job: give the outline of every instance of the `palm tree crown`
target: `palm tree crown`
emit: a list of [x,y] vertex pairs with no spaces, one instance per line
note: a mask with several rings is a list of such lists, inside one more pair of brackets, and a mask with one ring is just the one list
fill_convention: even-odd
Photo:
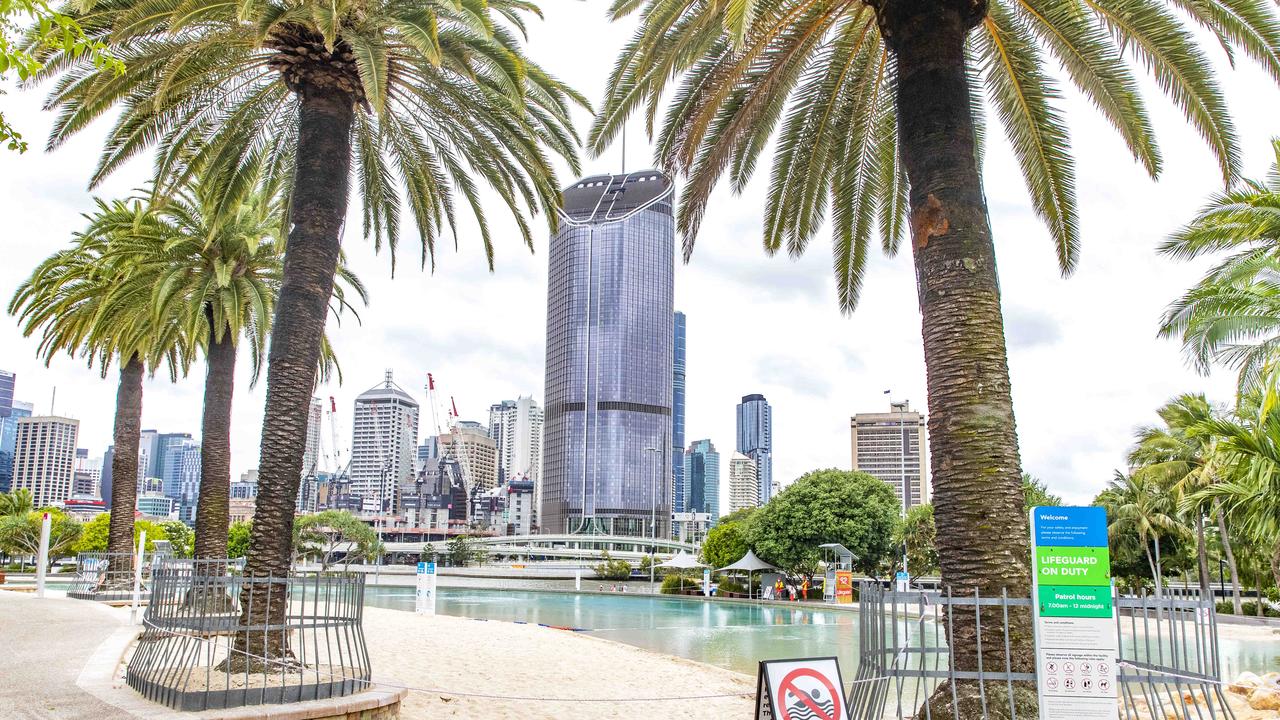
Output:
[[[623,16],[644,7],[639,29],[620,56],[588,144],[597,153],[605,148],[630,114],[642,107],[652,130],[663,98],[672,96],[657,136],[657,155],[665,169],[687,173],[679,222],[689,256],[711,191],[727,171],[735,193],[744,189],[776,127],[780,125],[764,217],[764,247],[771,253],[785,246],[792,255],[801,254],[830,211],[838,288],[842,308],[850,312],[856,304],[872,238],[878,234],[885,252],[897,250],[907,216],[906,176],[899,156],[895,58],[886,36],[892,0],[614,0],[612,15]],[[1125,56],[1130,54],[1146,67],[1210,147],[1226,182],[1235,180],[1240,153],[1224,99],[1203,51],[1180,15],[1209,29],[1229,53],[1236,50],[1258,61],[1280,82],[1280,27],[1265,0],[1212,0],[1193,4],[1155,0],[990,0],[965,49],[966,63],[1008,135],[1037,213],[1046,222],[1064,274],[1078,262],[1078,235],[1074,172],[1067,129],[1058,107],[1062,92],[1049,64],[1060,63],[1073,83],[1121,134],[1134,158],[1154,177],[1161,170],[1161,158],[1144,102]],[[976,96],[971,106],[981,129],[982,97]]]
[[423,263],[431,257],[440,232],[455,223],[456,188],[477,219],[490,263],[493,245],[472,173],[482,177],[511,209],[526,243],[533,247],[527,216],[558,203],[558,186],[543,145],[567,160],[576,173],[576,137],[569,118],[570,107],[586,101],[522,55],[513,28],[523,30],[523,16],[537,9],[523,0],[410,2],[406,0],[250,1],[204,6],[178,0],[107,0],[76,16],[86,33],[115,47],[127,70],[118,78],[71,54],[54,54],[41,74],[59,77],[47,105],[60,111],[48,147],[56,148],[115,104],[122,108],[91,181],[95,184],[143,149],[157,145],[157,191],[162,197],[199,169],[220,180],[228,207],[260,166],[274,183],[289,188],[299,131],[298,92],[329,88],[350,95],[359,109],[354,122],[354,160],[363,202],[364,233],[394,249],[400,234],[401,189],[405,191],[421,242]]

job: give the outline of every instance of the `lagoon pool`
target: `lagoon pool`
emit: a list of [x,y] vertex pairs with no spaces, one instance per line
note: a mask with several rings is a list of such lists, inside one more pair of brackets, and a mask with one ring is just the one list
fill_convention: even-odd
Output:
[[[753,675],[760,660],[834,655],[839,658],[844,675],[851,678],[858,666],[858,614],[847,610],[827,610],[810,606],[786,608],[688,600],[651,595],[583,594],[446,587],[438,589],[437,613],[493,621],[522,622],[579,628],[592,635]],[[1280,637],[1267,628],[1250,628],[1248,633],[1231,626],[1219,634],[1224,679],[1233,678],[1246,669],[1256,672],[1280,670]],[[366,604],[377,607],[412,611],[415,600],[413,587],[366,587]]]

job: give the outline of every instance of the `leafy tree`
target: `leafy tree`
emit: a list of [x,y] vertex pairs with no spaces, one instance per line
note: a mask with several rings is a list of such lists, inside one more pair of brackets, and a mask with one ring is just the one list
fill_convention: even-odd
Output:
[[[1117,130],[1137,162],[1154,178],[1163,165],[1133,66],[1147,70],[1214,152],[1226,185],[1237,179],[1240,153],[1226,104],[1200,43],[1212,37],[1228,53],[1253,58],[1280,80],[1280,32],[1270,0],[1206,0],[1194,4],[1164,0],[937,0],[740,0],[613,0],[611,16],[640,15],[636,32],[618,58],[588,142],[593,153],[602,153],[632,115],[642,108],[650,128],[657,127],[655,158],[662,169],[685,176],[677,221],[689,257],[713,190],[725,174],[734,193],[745,189],[763,157],[772,157],[773,169],[762,214],[765,252],[803,253],[820,228],[830,226],[840,307],[848,313],[857,304],[876,236],[887,253],[895,253],[907,232],[915,266],[928,378],[931,462],[943,579],[958,589],[1027,594],[1031,587],[1028,531],[1019,493],[1020,471],[993,239],[981,174],[984,108],[991,107],[1010,142],[1035,211],[1045,221],[1061,271],[1068,275],[1077,265],[1079,240],[1074,170],[1057,67]],[[984,711],[977,683],[942,684],[931,701],[933,714],[976,715]],[[1029,672],[1035,663],[1030,614],[1014,614],[1011,669]],[[958,618],[951,653],[961,669],[977,669],[977,635],[967,618]],[[1018,715],[1034,716],[1036,701],[1027,687],[1018,689]],[[986,667],[1004,665],[1004,648],[986,645]]]
[[[115,359],[120,365],[113,434],[115,451],[112,468],[113,478],[137,478],[143,375],[148,366],[153,372],[162,362],[168,365],[171,381],[190,364],[187,342],[178,323],[165,318],[158,321],[152,312],[150,279],[144,274],[134,274],[129,260],[113,255],[108,240],[99,235],[80,235],[70,248],[51,255],[18,288],[7,309],[19,319],[25,337],[40,331],[38,353],[47,364],[62,351],[98,364],[104,378]],[[115,554],[111,569],[123,577],[133,551],[130,537],[136,503],[136,483],[115,482],[112,489],[108,550]]]
[[1280,290],[1273,281],[1280,268],[1280,220],[1275,209],[1280,206],[1280,137],[1272,141],[1275,158],[1266,179],[1245,179],[1229,190],[1213,196],[1190,223],[1174,234],[1159,249],[1165,255],[1184,260],[1229,252],[1204,277],[1166,310],[1159,335],[1180,338],[1185,355],[1199,372],[1206,375],[1215,361],[1239,370],[1239,391],[1244,392],[1262,381],[1280,349]]
[[734,514],[721,519],[708,533],[701,549],[700,560],[714,569],[732,564],[742,558],[749,548],[747,538],[751,515],[738,516],[742,519],[732,519]]
[[1161,556],[1161,537],[1179,538],[1189,533],[1177,514],[1176,498],[1173,492],[1153,476],[1141,473],[1126,474],[1117,472],[1104,492],[1099,497],[1099,503],[1107,509],[1109,537],[1115,538],[1126,535],[1136,536],[1149,565],[1154,580],[1157,598],[1163,596],[1163,566]]
[[383,550],[376,530],[347,511],[327,510],[322,512],[300,516],[295,524],[294,554],[299,558],[318,557],[323,570],[328,570],[338,551],[344,552],[344,569],[348,567],[353,558],[359,558],[367,562],[374,560]]
[[1029,513],[1032,507],[1043,506],[1062,506],[1062,497],[1049,493],[1046,483],[1025,472],[1022,475],[1022,483],[1024,512]]
[[[83,525],[83,531],[73,548],[74,553],[91,552],[107,552],[109,547],[109,539],[112,521],[110,515],[103,513]],[[145,551],[154,551],[154,542],[169,539],[162,524],[155,523],[148,520],[136,520],[132,527],[132,552],[136,552],[137,544],[141,531],[145,530],[147,535]]]
[[29,511],[23,515],[11,514],[0,516],[0,550],[11,556],[38,556],[44,513],[49,513],[51,517],[48,551],[48,562],[50,566],[59,559],[70,554],[83,529],[81,523],[55,508],[47,508],[37,511]]
[[165,521],[158,523],[159,528],[164,534],[165,538],[171,545],[171,549],[174,557],[183,558],[191,558],[193,553],[195,535],[191,528],[179,521]]
[[[246,574],[283,576],[289,572],[293,511],[304,452],[306,421],[348,206],[350,176],[356,177],[365,234],[394,253],[400,238],[402,202],[410,209],[425,266],[441,236],[455,229],[459,203],[475,218],[488,262],[494,258],[488,217],[480,205],[481,183],[488,186],[514,218],[520,237],[532,248],[530,217],[541,210],[552,229],[560,196],[551,154],[578,170],[571,106],[587,102],[523,55],[520,39],[526,17],[539,11],[530,0],[499,0],[419,3],[400,0],[248,0],[193,8],[187,0],[102,0],[75,16],[91,39],[111,38],[127,68],[118,80],[67,53],[54,53],[42,77],[59,76],[48,103],[60,111],[49,144],[56,148],[111,107],[120,110],[91,181],[93,185],[148,146],[157,148],[157,195],[163,197],[194,171],[205,169],[231,200],[251,169],[261,168],[285,189],[288,211],[281,225],[288,230],[285,266],[270,339],[257,506]],[[286,608],[266,602],[264,584],[257,602],[243,604],[246,625],[280,620]],[[287,656],[287,640],[269,634],[255,638],[263,647],[247,647],[248,633],[236,639],[245,656]]]
[[228,533],[227,553],[227,557],[232,559],[245,557],[248,551],[251,528],[251,521],[238,521],[230,525]]
[[909,569],[913,575],[922,576],[938,572],[938,558],[936,546],[936,528],[934,520],[933,506],[929,504],[911,506],[902,522],[896,525],[893,544],[899,548],[905,544]]
[[[197,558],[220,558],[225,556],[229,518],[231,413],[236,359],[242,338],[248,347],[251,371],[250,386],[257,384],[283,271],[284,244],[279,231],[284,208],[279,187],[264,185],[251,175],[238,196],[227,198],[224,189],[200,175],[155,203],[146,196],[108,203],[100,201],[87,233],[104,238],[136,277],[149,277],[152,289],[152,315],[155,323],[169,318],[181,324],[183,339],[206,359],[202,428],[201,471],[194,551]],[[346,286],[367,302],[365,291],[353,274],[340,264],[339,276],[345,283],[334,284],[333,312],[338,315],[346,306]],[[336,365],[326,337],[319,368],[321,382],[327,379]]]
[[[20,81],[26,81],[42,69],[42,63],[34,56],[37,51],[55,49],[78,56],[84,56],[96,66],[118,75],[124,67],[108,50],[102,42],[89,38],[71,16],[54,10],[43,0],[0,0],[0,81],[10,71],[14,71]],[[25,152],[29,146],[18,131],[0,113],[0,143],[5,143],[10,151]]]
[[829,469],[810,472],[801,477],[752,516],[747,535],[747,543],[764,559],[794,574],[813,575],[822,556],[818,545],[826,543],[841,543],[853,553],[855,566],[868,573],[873,572],[892,549],[891,539],[897,521],[898,503],[892,489],[885,483],[865,473]]
[[8,493],[0,493],[0,517],[15,516],[24,516],[34,509],[32,492],[26,488],[19,488]]
[[448,542],[446,553],[452,566],[467,566],[477,559],[477,553],[473,543],[470,537],[465,535],[457,535]]
[[606,550],[603,554],[603,562],[594,566],[593,569],[597,577],[606,580],[625,580],[631,577],[632,570],[632,566],[625,560],[618,558],[611,558]]

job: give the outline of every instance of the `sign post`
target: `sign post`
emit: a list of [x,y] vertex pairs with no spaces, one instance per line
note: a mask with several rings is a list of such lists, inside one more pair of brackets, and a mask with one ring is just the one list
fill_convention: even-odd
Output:
[[418,614],[435,615],[436,589],[436,567],[434,562],[418,562],[416,579],[417,579],[415,603],[415,609]]
[[757,720],[846,720],[849,711],[837,658],[832,657],[761,661],[759,665],[757,688]]
[[48,556],[51,521],[50,513],[46,512],[42,514],[41,531],[38,549],[36,577],[37,583],[36,596],[40,598],[44,597],[46,574],[46,570],[48,563]]
[[581,592],[582,587],[582,570],[581,566],[577,566],[579,567],[575,567],[575,591]]
[[711,597],[711,568],[703,568],[703,591],[704,597]]
[[835,584],[835,591],[834,596],[836,604],[851,604],[853,601],[853,572],[844,570],[838,570],[834,572]]
[[1038,690],[1041,720],[1118,720],[1117,633],[1109,559],[1106,510],[1100,507],[1035,507],[1030,510]]
[[140,530],[139,538],[136,555],[134,559],[134,573],[132,593],[131,614],[130,624],[137,624],[137,617],[140,601],[141,578],[146,538],[146,530]]

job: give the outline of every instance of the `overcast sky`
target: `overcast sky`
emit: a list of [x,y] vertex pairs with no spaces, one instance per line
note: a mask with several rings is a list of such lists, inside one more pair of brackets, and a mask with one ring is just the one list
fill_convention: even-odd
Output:
[[[1205,268],[1158,258],[1153,250],[1222,184],[1214,160],[1174,107],[1143,80],[1165,161],[1162,180],[1152,183],[1089,104],[1070,89],[1064,104],[1076,156],[1082,243],[1080,267],[1070,279],[1061,278],[1047,234],[1033,214],[1008,145],[996,127],[989,133],[984,179],[995,231],[1022,465],[1070,501],[1088,502],[1121,465],[1136,426],[1155,421],[1153,409],[1179,392],[1202,391],[1218,402],[1231,399],[1232,373],[1200,377],[1186,367],[1176,343],[1154,337],[1161,310]],[[770,164],[761,161],[755,180],[740,198],[722,189],[709,206],[695,255],[676,272],[676,308],[688,314],[687,441],[710,438],[725,455],[733,450],[735,405],[745,393],[763,393],[774,406],[775,477],[787,481],[815,467],[850,467],[849,415],[887,409],[885,390],[922,408],[926,401],[919,318],[910,256],[872,257],[859,311],[847,318],[838,312],[828,237],[822,233],[801,260],[765,256],[760,243],[761,207]],[[496,241],[496,272],[488,273],[474,228],[462,226],[458,251],[441,250],[435,273],[417,271],[418,249],[405,241],[394,280],[387,257],[362,238],[356,202],[343,241],[352,266],[372,291],[360,325],[351,317],[330,328],[346,382],[320,388],[317,395],[337,397],[339,448],[349,446],[352,400],[392,368],[397,381],[424,403],[425,374],[432,371],[444,396],[453,395],[463,418],[486,421],[489,404],[524,394],[542,401],[547,260],[545,230],[531,255],[509,228]],[[0,295],[5,302],[40,259],[66,245],[92,203],[86,184],[108,119],[50,155],[41,151],[51,117],[39,111],[40,90],[5,95],[0,106],[33,143],[26,155],[0,154],[0,209],[7,224],[0,243]],[[0,368],[18,373],[16,395],[46,414],[56,385],[57,412],[81,419],[80,446],[99,456],[110,442],[116,376],[104,380],[78,360],[60,357],[47,369],[35,356],[37,341],[23,338],[14,320],[0,317]],[[546,21],[533,25],[530,54],[593,100],[600,98],[616,51],[629,35],[629,26],[605,22],[602,3],[545,1]],[[1266,173],[1279,93],[1263,72],[1240,57],[1236,69],[1210,44],[1238,131],[1248,176]],[[158,376],[145,387],[143,427],[199,435],[203,366],[175,385]],[[247,363],[241,362],[233,421],[233,474],[256,466],[265,386],[247,387]],[[95,193],[105,197],[124,195],[147,180],[149,157],[119,172]],[[635,169],[651,160],[638,124],[632,126],[627,167]],[[616,148],[603,158],[583,161],[586,174],[619,170],[622,155]],[[421,433],[433,423],[425,406]]]

